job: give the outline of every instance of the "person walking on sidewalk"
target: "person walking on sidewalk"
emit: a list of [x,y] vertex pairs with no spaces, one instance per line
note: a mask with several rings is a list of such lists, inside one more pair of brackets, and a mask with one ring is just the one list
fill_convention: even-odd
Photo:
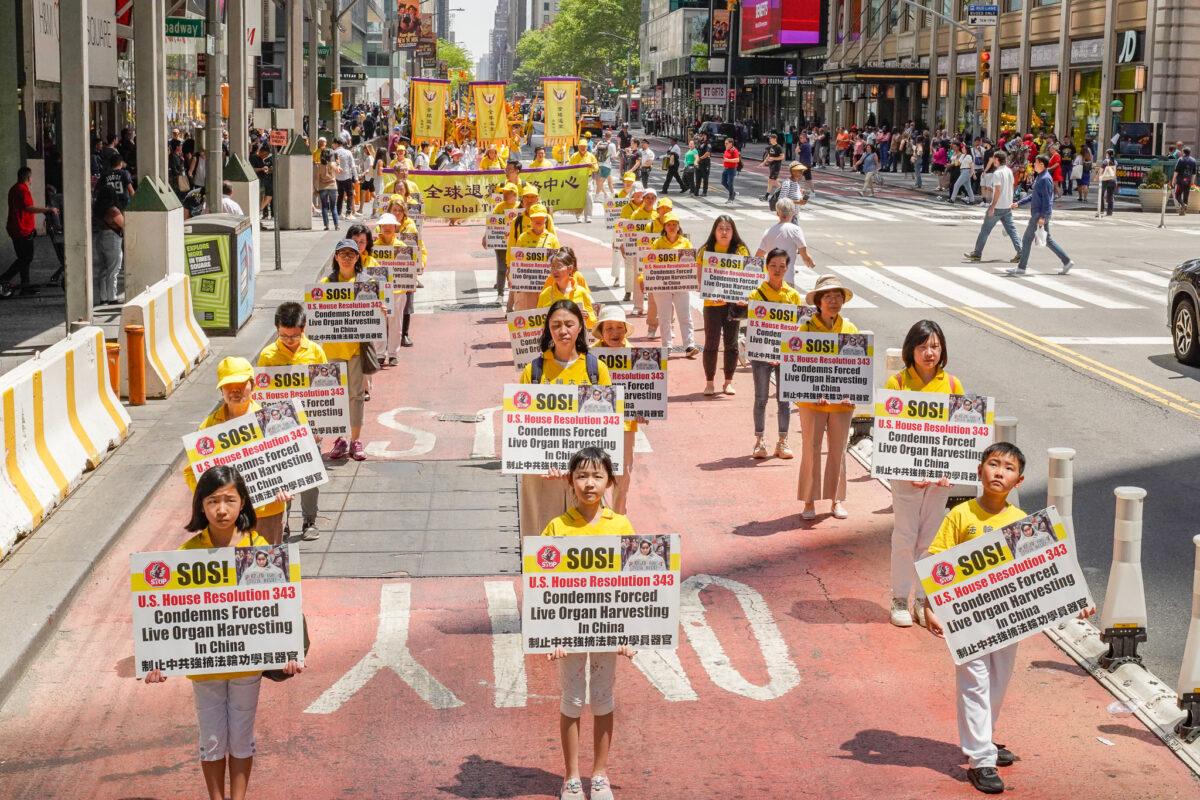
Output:
[[648,140],[643,139],[637,152],[639,181],[645,186],[649,186],[649,178],[656,156],[649,146]]
[[[916,560],[923,558],[939,528],[951,490],[949,478],[942,476],[918,481],[890,480],[894,520],[891,541],[891,624],[900,627],[911,627],[915,619],[923,626],[925,618],[925,593],[914,572],[913,565]],[[887,390],[956,394],[963,394],[962,383],[944,370],[949,356],[943,331],[934,320],[920,320],[910,328],[903,342],[902,356],[905,369],[889,378],[886,384]],[[910,613],[909,600],[915,587],[915,598]]]
[[[358,340],[344,339],[335,341],[326,341],[322,343],[326,356],[332,361],[347,361],[347,368],[350,421],[350,441],[337,436],[329,455],[331,460],[340,460],[348,456],[358,462],[366,459],[365,448],[360,438],[364,414],[365,377],[362,370],[362,345]],[[363,270],[361,248],[353,239],[344,239],[339,241],[335,247],[328,274],[321,277],[320,283],[355,282]]]
[[862,187],[857,193],[864,198],[869,191],[871,197],[875,197],[874,185],[876,174],[880,170],[879,157],[875,154],[873,145],[868,144],[864,146],[863,153],[856,159],[854,167],[863,173],[864,179]]
[[[776,458],[791,459],[793,454],[788,444],[791,404],[779,398],[780,376],[780,363],[774,360],[767,361],[752,359],[751,364],[754,390],[753,419],[755,430],[755,442],[751,453],[753,459],[766,459],[769,454],[765,441],[765,411],[769,399],[772,377],[776,386],[778,439],[775,450]],[[789,261],[788,253],[779,247],[766,252],[765,267],[767,279],[748,295],[748,301],[753,301],[794,305],[798,307],[802,305],[802,296],[785,279]]]
[[[337,193],[336,204],[340,214],[344,219],[352,216],[354,211],[353,194],[353,186],[357,176],[356,168],[352,153],[340,138],[336,144],[334,152],[337,168]],[[342,211],[343,199],[345,203],[345,210]]]
[[36,214],[52,215],[57,213],[54,208],[34,206],[30,186],[32,178],[32,170],[28,166],[18,168],[16,182],[8,191],[8,207],[6,230],[12,242],[16,257],[12,265],[0,278],[0,297],[10,297],[17,288],[11,282],[14,277],[20,276],[20,295],[25,296],[37,294],[38,290],[31,284],[30,271],[35,252]]
[[1005,232],[1009,237],[1017,254],[1011,259],[1015,263],[1020,261],[1022,247],[1017,235],[1012,217],[1014,177],[1012,171],[1005,162],[1005,153],[1001,150],[996,150],[991,153],[990,161],[993,168],[991,176],[993,182],[991,201],[987,209],[973,250],[963,255],[967,261],[980,262],[986,242],[997,222],[1001,223]]
[[796,208],[792,200],[781,197],[776,206],[775,211],[778,221],[764,232],[755,254],[759,258],[764,258],[771,251],[777,248],[782,249],[788,256],[788,263],[785,277],[789,284],[795,284],[795,268],[797,255],[805,262],[809,269],[816,270],[815,263],[808,251],[805,237],[802,229],[794,221],[796,214]]
[[1007,271],[1009,275],[1024,275],[1035,238],[1040,232],[1044,235],[1044,245],[1060,259],[1062,266],[1059,274],[1066,275],[1074,265],[1070,258],[1051,236],[1050,227],[1055,188],[1051,174],[1048,169],[1050,159],[1044,155],[1038,155],[1034,164],[1036,176],[1033,186],[1033,190],[1018,202],[1012,204],[1013,210],[1020,205],[1031,204],[1031,216],[1023,237],[1020,259],[1017,267],[1012,268]]
[[1197,173],[1197,164],[1196,159],[1192,157],[1190,147],[1183,147],[1182,156],[1178,158],[1171,177],[1171,185],[1179,215],[1186,215],[1190,192]]
[[673,178],[679,186],[682,194],[687,190],[680,173],[680,165],[682,157],[682,152],[677,138],[671,136],[671,143],[665,155],[667,173],[662,189],[662,193],[665,197],[668,191]]
[[734,181],[741,167],[741,155],[732,138],[726,138],[722,161],[723,169],[721,183],[728,193],[727,204],[732,204],[736,196]]

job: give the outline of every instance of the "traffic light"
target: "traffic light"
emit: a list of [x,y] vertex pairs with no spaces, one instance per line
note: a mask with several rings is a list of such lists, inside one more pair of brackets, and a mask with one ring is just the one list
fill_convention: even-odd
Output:
[[222,117],[227,118],[229,117],[229,83],[223,83],[220,85],[221,101],[221,113]]
[[340,112],[343,108],[342,97],[342,92],[338,91],[333,91],[330,96],[330,106],[331,110]]
[[990,80],[990,61],[991,55],[989,51],[984,51],[979,54],[979,79],[981,82]]

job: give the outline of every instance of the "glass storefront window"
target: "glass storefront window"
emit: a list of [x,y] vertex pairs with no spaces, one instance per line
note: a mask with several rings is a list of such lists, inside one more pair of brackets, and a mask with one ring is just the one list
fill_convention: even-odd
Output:
[[1018,91],[1013,90],[1019,88],[1016,84],[1016,73],[1002,76],[1001,106],[999,112],[999,130],[1004,131],[1016,131],[1018,122],[1020,96]]
[[1081,147],[1088,137],[1098,136],[1101,110],[1101,70],[1097,68],[1088,70],[1075,70],[1072,74],[1072,89],[1070,105],[1071,120],[1070,127],[1070,136],[1077,148]]
[[1031,73],[1032,91],[1029,97],[1029,131],[1035,133],[1053,131],[1055,123],[1056,109],[1056,99],[1058,88],[1056,74],[1048,71]]
[[1144,86],[1139,87],[1139,81],[1144,81],[1144,67],[1137,65],[1122,65],[1117,68],[1114,90],[1114,99],[1120,99],[1124,105],[1121,114],[1121,122],[1137,122],[1142,120],[1142,102]]
[[974,77],[964,77],[958,79],[958,89],[957,106],[955,118],[957,129],[969,131],[973,129],[974,119],[974,94],[976,81]]
[[1023,0],[1005,0],[1005,5],[1004,7],[1006,12],[1012,12],[1021,11],[1023,8]]

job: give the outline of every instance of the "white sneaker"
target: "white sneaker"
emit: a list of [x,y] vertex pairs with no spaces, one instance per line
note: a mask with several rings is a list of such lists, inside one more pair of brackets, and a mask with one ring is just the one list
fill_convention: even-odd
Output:
[[1068,261],[1060,270],[1059,275],[1067,275],[1074,266],[1074,261]]
[[916,624],[922,627],[927,627],[924,601],[917,599],[913,604],[911,608],[911,614]]
[[907,600],[899,598],[893,598],[891,603],[890,620],[892,624],[898,627],[912,627],[914,622],[911,614],[907,606]]

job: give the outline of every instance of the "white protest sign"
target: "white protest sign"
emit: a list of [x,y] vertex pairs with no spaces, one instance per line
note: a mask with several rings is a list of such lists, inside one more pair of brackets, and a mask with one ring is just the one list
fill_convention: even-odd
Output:
[[783,337],[781,343],[781,363],[779,396],[782,400],[800,402],[817,402],[823,399],[835,404],[845,398],[856,404],[870,403],[872,396],[873,366],[873,334],[869,332],[846,334],[805,332]]
[[509,249],[509,287],[512,292],[542,292],[550,275],[550,258],[554,250],[550,248],[534,248],[514,247]]
[[270,367],[256,367],[254,399],[261,403],[292,399],[299,401],[305,413],[309,425],[315,435],[348,437],[350,428],[347,383],[348,368],[345,362],[338,361],[322,364],[304,364]]
[[605,201],[605,221],[607,229],[614,229],[622,211],[629,201],[626,196],[621,198],[612,198]]
[[936,480],[945,476],[954,484],[980,486],[977,470],[982,451],[994,442],[994,398],[978,395],[944,394],[876,389],[874,401],[875,411],[873,431],[872,477],[916,481]]
[[394,302],[395,296],[389,270],[386,266],[364,267],[362,273],[365,279],[376,281],[381,288],[380,300],[384,308],[389,314],[395,312],[395,306]]
[[588,350],[607,365],[613,384],[624,388],[624,415],[626,419],[665,420],[667,415],[668,397],[667,375],[668,357],[667,347],[644,347],[622,348],[593,347]]
[[677,249],[653,249],[646,253],[644,261],[645,291],[652,292],[657,291],[672,292],[699,291],[699,278],[697,274],[695,251],[687,248]]
[[387,269],[388,281],[392,290],[410,291],[417,289],[419,268],[417,256],[419,252],[417,247],[399,241],[392,245],[377,243],[372,247],[372,255],[379,264]]
[[541,354],[540,340],[545,324],[547,308],[537,308],[525,311],[515,311],[507,314],[508,329],[515,365],[520,367],[532,361]]
[[498,213],[489,214],[486,221],[485,244],[486,249],[505,249],[507,245],[507,237],[513,221],[519,213],[519,209],[509,209]]
[[200,675],[280,669],[292,660],[304,663],[301,580],[298,544],[185,550],[134,553],[130,556],[135,675],[140,678],[155,669],[166,675]]
[[1054,506],[998,529],[985,528],[980,536],[916,562],[917,575],[943,628],[947,645],[957,665],[1016,643],[1094,605],[1073,544]]
[[506,384],[504,388],[504,421],[502,435],[502,473],[507,474],[545,474],[552,468],[565,470],[571,457],[582,448],[592,446],[605,450],[612,459],[616,475],[623,472],[623,389],[618,386],[555,384]]
[[359,281],[339,283],[310,284],[305,288],[306,331],[310,338],[320,342],[370,342],[381,346],[386,343],[387,335],[386,319],[380,296],[378,281]]
[[746,303],[749,294],[757,288],[765,278],[763,260],[750,256],[710,252],[705,251],[702,263],[701,292],[703,299],[737,303]]
[[778,363],[781,357],[781,339],[785,336],[792,336],[799,332],[800,326],[806,322],[816,311],[815,307],[759,301],[749,301],[747,312],[747,355],[750,360]]
[[625,645],[638,650],[672,650],[678,645],[681,536],[661,534],[620,536],[525,537],[522,544],[523,564],[522,642],[525,653],[549,653],[560,647],[569,652],[612,652]]

